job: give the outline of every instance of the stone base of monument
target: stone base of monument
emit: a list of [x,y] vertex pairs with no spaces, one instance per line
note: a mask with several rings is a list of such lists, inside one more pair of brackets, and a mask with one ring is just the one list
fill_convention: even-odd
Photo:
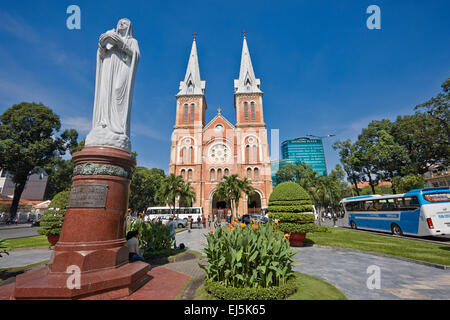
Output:
[[68,279],[70,285],[75,284],[70,281],[68,274],[64,273],[60,274],[51,272],[51,268],[47,267],[42,269],[20,275],[16,277],[16,284],[14,294],[15,300],[24,299],[107,299],[117,299],[125,297],[129,295],[138,289],[151,279],[148,275],[149,265],[139,261],[134,263],[130,263],[118,268],[98,271],[82,274],[80,279],[81,281],[79,288],[73,288],[68,287]]
[[73,159],[75,166],[71,192],[60,239],[56,245],[49,267],[17,276],[14,295],[16,299],[113,299],[127,296],[149,280],[148,273],[150,266],[143,262],[128,263],[129,254],[125,238],[128,197],[131,173],[137,162],[127,151],[114,148],[92,146],[74,154]]

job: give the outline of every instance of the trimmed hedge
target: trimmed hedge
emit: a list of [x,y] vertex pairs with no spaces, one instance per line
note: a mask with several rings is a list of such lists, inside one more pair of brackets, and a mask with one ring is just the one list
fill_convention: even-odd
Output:
[[311,213],[314,209],[308,193],[299,185],[293,182],[286,182],[278,185],[274,190],[270,196],[268,209],[269,211],[269,217],[279,221],[277,229],[285,233],[303,233],[312,232],[316,230],[314,213]]
[[272,193],[269,198],[269,203],[275,203],[275,201],[293,201],[308,200],[309,204],[311,204],[310,198],[308,194],[301,186],[296,183],[292,182],[285,182],[277,185]]
[[68,203],[70,191],[64,191],[55,195],[50,204],[49,205],[50,209],[46,210],[44,214],[41,218],[41,222],[40,224],[43,228],[38,229],[38,233],[42,235],[60,235],[65,216],[66,210]]
[[279,212],[273,213],[271,211],[270,216],[271,218],[277,220],[284,222],[295,222],[310,223],[314,223],[315,219],[314,214],[304,213],[277,213]]
[[268,208],[269,212],[275,213],[276,212],[282,212],[280,213],[289,212],[294,213],[311,212],[314,210],[312,205],[290,205],[292,206],[286,205],[283,206],[279,205],[269,205]]
[[205,281],[205,287],[206,291],[216,298],[222,300],[283,300],[297,292],[297,282],[296,277],[292,277],[283,285],[264,288],[256,288],[246,287],[244,288],[228,287],[221,283],[209,280]]

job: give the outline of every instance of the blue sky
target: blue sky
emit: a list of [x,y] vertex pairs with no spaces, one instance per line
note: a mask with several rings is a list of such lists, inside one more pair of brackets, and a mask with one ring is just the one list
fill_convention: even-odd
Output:
[[[184,77],[192,41],[192,33],[197,32],[198,55],[202,80],[206,80],[207,122],[215,116],[218,106],[231,122],[235,122],[233,99],[233,79],[238,78],[243,30],[248,30],[247,39],[256,76],[261,79],[261,88],[264,92],[264,115],[268,130],[280,129],[280,142],[309,134],[319,135],[336,134],[336,138],[325,140],[325,151],[329,170],[339,162],[338,155],[330,146],[337,139],[354,139],[371,120],[395,119],[397,115],[412,114],[415,106],[440,92],[440,84],[450,76],[450,1],[354,1],[350,0],[316,1],[118,1],[1,1],[0,9],[0,112],[21,101],[41,102],[50,107],[61,117],[64,128],[76,128],[83,139],[90,129],[94,96],[96,53],[98,38],[102,33],[115,27],[120,18],[127,17],[132,21],[135,34],[140,46],[141,59],[136,80],[132,114],[132,147],[138,154],[138,165],[168,170],[170,138],[175,119],[176,95],[179,83]],[[75,4],[81,8],[81,30],[70,30],[66,28],[67,6]],[[366,8],[374,3],[381,8],[381,30],[368,30]]]

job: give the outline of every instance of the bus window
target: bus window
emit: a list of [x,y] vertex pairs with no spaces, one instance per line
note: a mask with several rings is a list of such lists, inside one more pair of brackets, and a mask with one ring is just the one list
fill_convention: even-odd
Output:
[[399,205],[401,210],[409,210],[413,211],[419,208],[419,202],[417,197],[415,196],[411,197],[407,197],[399,198]]
[[353,202],[349,202],[345,204],[345,207],[347,211],[363,211],[363,202],[357,201]]
[[170,210],[168,209],[162,209],[161,212],[162,215],[165,215],[170,214]]
[[381,199],[378,201],[378,205],[377,209],[383,211],[387,211],[388,209],[388,203],[387,199]]
[[397,209],[397,199],[387,199],[387,210],[390,211],[396,211]]
[[375,202],[377,201],[371,200],[367,201],[365,201],[365,211],[376,211],[376,207]]
[[200,209],[196,208],[195,210],[194,208],[194,213],[197,214],[201,213],[200,212]]

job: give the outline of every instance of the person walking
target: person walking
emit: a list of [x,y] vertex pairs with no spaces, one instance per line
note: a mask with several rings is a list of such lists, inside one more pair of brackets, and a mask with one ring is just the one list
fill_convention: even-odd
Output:
[[210,215],[208,218],[208,227],[211,228],[211,225],[212,219]]
[[203,229],[204,228],[206,228],[206,220],[205,216],[202,216]]
[[218,226],[218,221],[217,214],[214,218],[214,228],[217,228]]
[[130,262],[141,261],[145,261],[143,257],[139,254],[140,249],[138,248],[139,242],[138,238],[140,233],[136,230],[132,230],[127,233],[126,237],[128,250],[129,250],[129,260]]
[[173,217],[169,217],[169,223],[168,221],[167,225],[171,230],[170,237],[172,238],[170,239],[174,241],[174,249],[177,249],[176,242],[176,237],[175,239],[176,231],[176,223],[174,221]]
[[192,220],[191,216],[188,216],[187,223],[188,230],[189,234],[191,231],[192,223],[191,219]]
[[198,228],[199,230],[201,226],[201,219],[199,215],[197,218],[197,222]]

